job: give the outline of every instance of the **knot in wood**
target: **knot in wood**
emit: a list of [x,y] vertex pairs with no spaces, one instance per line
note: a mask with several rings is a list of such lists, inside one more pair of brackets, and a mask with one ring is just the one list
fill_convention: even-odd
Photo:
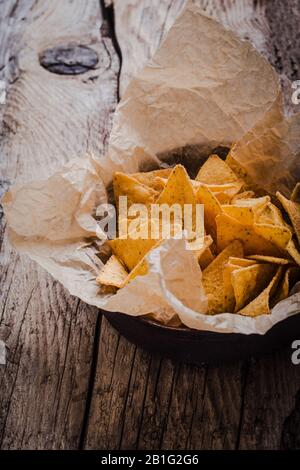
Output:
[[50,72],[62,75],[76,75],[84,73],[95,68],[98,62],[98,55],[96,51],[87,46],[81,45],[68,45],[64,46],[59,46],[54,48],[50,48],[45,50],[39,54],[39,60],[41,65]]

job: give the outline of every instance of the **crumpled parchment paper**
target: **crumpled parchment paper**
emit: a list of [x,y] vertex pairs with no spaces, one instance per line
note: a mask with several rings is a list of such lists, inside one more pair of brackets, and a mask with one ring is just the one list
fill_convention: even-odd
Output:
[[185,162],[200,166],[202,156],[207,155],[213,147],[238,142],[232,155],[255,181],[270,192],[280,190],[288,195],[300,173],[299,153],[300,147],[300,115],[285,120],[279,80],[275,72],[267,62],[249,43],[243,41],[189,3],[167,34],[162,44],[146,67],[130,83],[116,111],[107,155],[101,158],[89,155],[84,159],[75,159],[47,180],[13,188],[5,196],[3,201],[11,242],[17,250],[28,255],[47,270],[73,294],[88,303],[109,311],[117,311],[136,316],[150,313],[165,323],[177,314],[183,324],[193,328],[213,331],[264,334],[276,323],[291,315],[300,313],[300,287],[287,299],[276,305],[271,314],[253,318],[226,313],[213,316],[206,316],[207,301],[201,282],[201,271],[191,252],[185,249],[185,240],[168,240],[148,254],[149,273],[134,280],[115,294],[104,293],[94,281],[102,265],[97,253],[101,244],[97,237],[96,207],[108,198],[107,191],[115,171],[120,170],[129,173],[157,166],[171,153],[184,154],[183,148],[191,149]]

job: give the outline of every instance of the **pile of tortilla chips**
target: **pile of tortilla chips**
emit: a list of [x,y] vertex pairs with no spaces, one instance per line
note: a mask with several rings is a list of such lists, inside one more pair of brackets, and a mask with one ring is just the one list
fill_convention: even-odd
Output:
[[[113,183],[116,205],[120,195],[127,196],[128,205],[139,203],[150,205],[154,203],[163,204],[203,204],[205,233],[203,247],[193,252],[199,263],[202,273],[202,281],[208,300],[208,311],[202,313],[215,314],[228,312],[253,317],[269,313],[274,305],[288,296],[295,282],[300,279],[300,205],[298,201],[300,186],[298,182],[289,200],[279,192],[273,199],[270,195],[255,192],[231,164],[230,156],[224,161],[217,155],[211,155],[199,170],[195,179],[191,179],[182,164],[172,168],[161,169],[145,173],[127,174],[115,173]],[[148,270],[146,254],[164,239],[138,238],[135,233],[129,233],[128,238],[117,238],[107,242],[111,250],[111,256],[100,272],[96,281],[101,285],[120,289],[137,277],[145,275]]]

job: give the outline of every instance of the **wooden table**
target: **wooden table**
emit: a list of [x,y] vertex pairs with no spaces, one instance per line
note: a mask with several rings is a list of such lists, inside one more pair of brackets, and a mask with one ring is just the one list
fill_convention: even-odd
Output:
[[[260,360],[243,362],[224,367],[196,367],[184,364],[177,364],[166,358],[152,355],[130,344],[115,331],[97,310],[72,297],[42,269],[25,257],[18,255],[8,244],[4,219],[1,219],[2,258],[0,336],[7,344],[7,365],[0,367],[0,447],[5,449],[268,449],[300,447],[300,368],[291,363],[291,349],[284,350]],[[87,0],[0,0],[0,79],[5,81],[7,88],[6,106],[0,104],[0,151],[2,171],[1,190],[5,191],[11,184],[46,177],[71,158],[91,152],[100,155],[106,151],[113,114],[119,98],[130,78],[145,62],[161,41],[165,32],[184,4],[184,0],[115,0],[113,8],[110,1]],[[242,37],[249,39],[270,61],[282,76],[287,104],[292,112],[290,80],[300,79],[299,0],[196,0],[201,6]],[[97,52],[99,59],[96,69],[89,69],[92,58],[78,48],[77,59],[87,67],[85,73],[74,75],[75,67],[63,66],[64,55],[57,69],[65,74],[52,73],[40,65],[39,55],[48,48],[70,45],[85,45]]]

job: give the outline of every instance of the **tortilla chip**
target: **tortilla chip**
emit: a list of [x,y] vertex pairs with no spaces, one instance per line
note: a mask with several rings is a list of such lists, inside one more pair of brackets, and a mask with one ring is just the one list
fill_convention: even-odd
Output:
[[300,203],[300,182],[298,182],[295,186],[291,195],[291,201]]
[[113,252],[125,265],[131,272],[139,262],[146,254],[149,251],[157,244],[161,242],[154,239],[149,239],[116,238],[116,239],[107,241]]
[[240,200],[244,200],[251,199],[255,197],[255,193],[253,191],[249,190],[241,193],[239,193],[235,196],[233,197],[231,202],[234,203]]
[[296,247],[295,242],[292,240],[291,239],[287,246],[287,251],[294,261],[300,266],[300,253]]
[[195,193],[190,179],[185,169],[182,165],[176,165],[172,170],[170,174],[166,184],[163,190],[156,201],[157,204],[166,204],[171,205],[175,203],[179,204],[183,207],[184,204],[195,204],[196,202]]
[[300,269],[298,267],[292,266],[287,269],[282,280],[281,281],[279,286],[278,291],[274,300],[273,305],[275,305],[282,300],[283,300],[288,297],[290,290],[294,284],[299,278]]
[[254,264],[254,265],[238,269],[234,272],[232,272],[231,279],[233,289],[236,303],[235,312],[239,311],[255,298],[268,284],[274,275],[275,267],[270,264]]
[[211,191],[205,185],[201,185],[196,192],[196,196],[197,202],[204,205],[204,217],[205,227],[210,234],[215,238],[216,234],[216,222],[215,220],[218,215],[222,213],[222,207],[219,202]]
[[165,168],[154,170],[147,172],[141,172],[133,173],[132,176],[137,179],[144,184],[147,185],[147,181],[149,184],[152,180],[157,177],[165,178],[167,179],[171,173],[173,169],[173,167],[167,167],[169,168]]
[[236,182],[240,179],[236,175],[227,164],[226,162],[221,159],[218,155],[212,154],[214,155],[210,155],[206,162],[201,167],[197,175],[196,180],[207,184],[222,184]]
[[143,184],[155,190],[160,192],[164,187],[166,183],[167,179],[172,171],[172,168],[168,168],[166,169],[161,169],[148,172],[144,173],[143,172],[135,173],[130,176],[132,176],[138,181]]
[[146,259],[147,258],[143,258],[135,267],[129,274],[125,280],[123,286],[124,286],[134,279],[138,276],[142,276],[147,274],[148,272],[148,263]]
[[209,265],[215,258],[215,256],[212,252],[210,247],[206,249],[198,259],[201,269],[202,270],[206,269]]
[[284,226],[285,224],[282,215],[280,211],[275,205],[270,202],[269,203],[256,213],[256,218],[255,222],[259,223]]
[[[229,204],[234,196],[239,192],[242,187],[243,183],[239,181],[235,182],[215,185],[216,184],[205,184],[208,188],[214,195],[221,204]],[[194,182],[200,184],[202,183]]]
[[199,259],[206,250],[208,248],[212,245],[213,241],[212,237],[209,235],[205,235],[204,237],[203,244],[202,248],[197,250],[193,250],[193,253],[197,260],[199,260]]
[[232,217],[236,219],[245,225],[253,225],[257,212],[261,210],[261,208],[266,206],[270,200],[269,196],[264,197],[251,199],[242,200],[238,200],[235,204],[227,205],[222,205],[223,212]]
[[257,263],[256,262],[256,261],[244,258],[230,257],[229,259],[229,263],[235,265],[239,266],[240,267],[246,267],[251,266]]
[[204,270],[213,260],[215,258],[211,251],[210,246],[212,245],[213,241],[212,237],[210,235],[206,235],[205,234],[203,247],[199,250],[194,250],[193,253],[196,258],[198,261],[202,270]]
[[113,179],[113,185],[115,200],[118,208],[119,196],[127,196],[127,201],[128,207],[135,203],[139,203],[149,205],[155,201],[159,193],[151,188],[141,183],[131,176],[120,172],[115,172]]
[[102,268],[96,280],[97,284],[108,286],[112,286],[120,288],[122,287],[128,275],[128,273],[125,268],[122,262],[113,254]]
[[243,246],[239,241],[235,240],[220,253],[209,265],[203,272],[202,281],[208,300],[208,313],[212,315],[217,313],[228,312],[232,307],[232,296],[225,291],[223,276],[224,265],[228,262],[229,257],[233,256],[238,257],[243,257]]
[[248,207],[240,207],[236,205],[223,205],[222,208],[224,213],[240,222],[244,225],[253,225],[254,221],[254,214],[252,208]]
[[292,234],[289,228],[284,226],[277,226],[268,224],[254,223],[254,229],[256,233],[264,238],[282,250],[286,250],[288,244],[292,237]]
[[226,214],[221,214],[216,217],[217,233],[217,242],[219,250],[222,250],[234,240],[239,240],[243,243],[246,255],[251,255],[255,253],[259,254],[279,257],[282,255],[282,251],[278,247],[255,232],[254,226],[248,225],[243,225],[242,223]]
[[262,255],[251,255],[247,257],[251,260],[259,261],[261,262],[274,264],[279,265],[285,265],[290,264],[293,262],[292,261],[288,259],[275,257]]
[[224,292],[226,292],[227,300],[228,311],[229,313],[233,313],[235,308],[235,298],[231,277],[233,272],[240,269],[240,266],[229,262],[224,265],[223,270],[223,282]]
[[283,268],[284,267],[280,266],[277,271],[275,275],[267,287],[262,291],[260,295],[253,300],[241,310],[238,313],[245,316],[255,317],[261,315],[270,314],[270,300],[281,278],[283,272]]
[[295,202],[290,200],[286,198],[279,192],[277,192],[276,195],[283,207],[287,213],[294,229],[298,240],[298,243],[300,243],[300,203]]

